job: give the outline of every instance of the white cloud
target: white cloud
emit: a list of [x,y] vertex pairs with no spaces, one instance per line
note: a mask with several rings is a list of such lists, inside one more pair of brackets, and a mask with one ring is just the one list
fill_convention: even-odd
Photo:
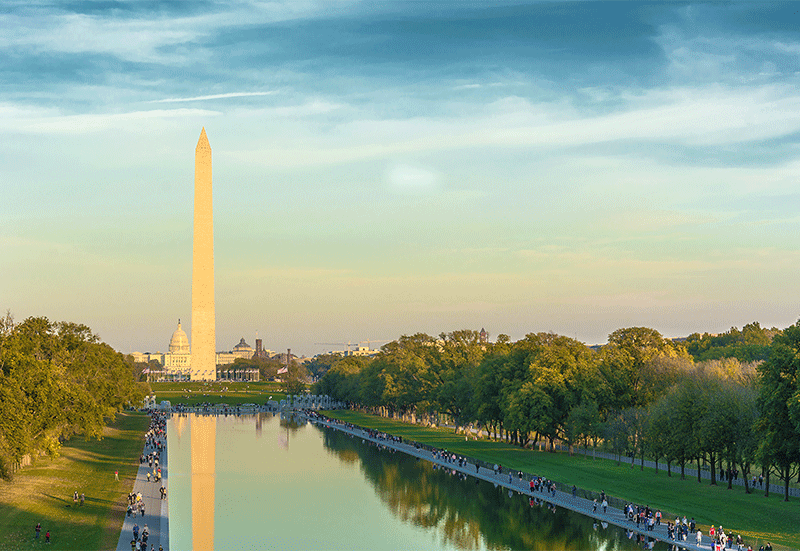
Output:
[[124,127],[133,128],[132,123],[137,123],[145,121],[174,119],[181,118],[204,118],[220,115],[220,112],[200,109],[163,109],[107,114],[85,114],[65,115],[57,114],[53,110],[21,108],[11,105],[0,106],[0,113],[4,115],[0,119],[0,131],[20,133],[27,133],[80,134]]
[[[195,16],[179,17],[165,17],[156,10],[148,17],[118,17],[113,15],[101,16],[59,12],[47,6],[0,16],[0,49],[26,47],[42,53],[49,52],[111,54],[121,59],[139,62],[180,63],[190,59],[197,61],[207,56],[197,44],[220,30],[237,27],[243,24],[253,25],[311,17],[347,11],[353,3],[342,0],[332,2],[314,1],[264,2],[259,1],[219,3],[214,6],[214,11]],[[179,48],[191,44],[191,49]]]
[[210,100],[242,97],[263,96],[271,95],[277,93],[274,91],[264,91],[262,92],[237,92],[200,96],[180,98],[170,98],[157,100],[153,100],[147,103],[160,103],[183,102],[201,101]]

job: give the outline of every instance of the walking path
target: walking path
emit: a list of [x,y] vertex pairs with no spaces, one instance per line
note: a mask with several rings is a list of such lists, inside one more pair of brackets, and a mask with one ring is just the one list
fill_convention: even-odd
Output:
[[343,422],[337,422],[314,416],[305,415],[309,421],[353,435],[380,445],[400,451],[412,456],[424,459],[440,466],[478,478],[545,502],[571,510],[606,523],[612,524],[641,535],[689,550],[708,550],[712,548],[712,540],[704,533],[700,546],[695,544],[696,536],[690,533],[688,541],[676,541],[669,539],[666,524],[670,519],[664,518],[661,525],[654,527],[654,531],[646,531],[644,525],[640,526],[626,518],[621,509],[608,507],[605,513],[598,503],[597,512],[592,511],[594,503],[586,498],[574,497],[569,493],[558,491],[552,493],[537,491],[530,491],[527,478],[519,479],[516,473],[510,477],[507,473],[497,474],[491,469],[477,466],[473,463],[469,463],[464,467],[460,467],[457,462],[451,462],[435,457],[433,452],[405,443],[371,436],[367,431]]
[[[143,527],[147,524],[149,531],[149,537],[147,543],[147,551],[150,551],[151,547],[158,551],[160,545],[164,551],[169,551],[169,534],[168,499],[161,499],[160,489],[162,485],[167,489],[167,496],[169,496],[168,475],[168,457],[165,435],[163,439],[164,445],[158,462],[162,472],[162,481],[158,482],[148,482],[147,473],[151,470],[147,462],[141,463],[134,484],[133,493],[141,492],[145,507],[145,516],[137,513],[125,517],[116,551],[131,551],[131,540],[133,540],[133,525],[138,523],[140,540]],[[143,451],[145,455],[156,449],[145,444]]]

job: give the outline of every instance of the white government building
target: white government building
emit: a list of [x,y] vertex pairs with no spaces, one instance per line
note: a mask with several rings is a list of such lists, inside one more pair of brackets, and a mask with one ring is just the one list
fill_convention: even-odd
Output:
[[[189,340],[187,335],[183,330],[179,319],[178,325],[170,340],[168,353],[148,353],[132,352],[132,356],[136,362],[148,363],[154,361],[163,366],[163,371],[159,373],[157,379],[161,381],[186,381],[191,380],[191,356]],[[259,373],[257,369],[234,369],[233,364],[237,358],[252,359],[257,352],[246,343],[243,337],[231,352],[216,352],[216,361],[217,369],[214,379],[221,380],[236,380],[259,381]],[[264,351],[268,356],[270,351]]]

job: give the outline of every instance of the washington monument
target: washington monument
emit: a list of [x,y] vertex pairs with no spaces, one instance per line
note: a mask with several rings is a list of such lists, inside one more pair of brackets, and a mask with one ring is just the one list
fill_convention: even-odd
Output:
[[195,162],[194,229],[193,236],[192,305],[191,342],[191,380],[216,380],[216,358],[214,281],[213,228],[212,175],[211,149],[203,127],[196,147]]

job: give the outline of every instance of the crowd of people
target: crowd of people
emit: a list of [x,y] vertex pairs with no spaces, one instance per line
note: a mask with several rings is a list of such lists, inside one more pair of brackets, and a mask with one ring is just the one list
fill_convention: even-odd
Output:
[[[140,456],[140,464],[147,467],[146,477],[148,482],[158,483],[162,482],[161,461],[161,453],[166,450],[166,416],[164,412],[151,412],[151,421],[144,437],[145,443],[143,452]],[[133,527],[133,538],[131,542],[131,551],[148,551],[148,540],[150,535],[148,525],[144,524],[142,529],[135,523]],[[146,506],[141,492],[133,491],[128,496],[128,505],[127,512],[128,516],[145,516]],[[166,489],[162,484],[160,490],[162,500],[166,498]],[[151,543],[149,551],[156,551],[155,545]],[[159,551],[163,551],[163,547],[159,544]]]

